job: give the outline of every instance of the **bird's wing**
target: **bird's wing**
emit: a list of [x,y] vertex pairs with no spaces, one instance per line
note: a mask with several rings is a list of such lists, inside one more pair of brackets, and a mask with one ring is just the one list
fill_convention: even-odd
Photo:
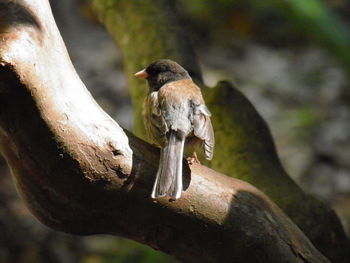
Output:
[[144,102],[143,111],[145,125],[146,131],[148,135],[152,140],[152,141],[161,146],[164,146],[166,142],[166,138],[165,134],[168,132],[168,128],[160,109],[158,98],[158,92],[151,92],[146,98]]
[[[170,110],[162,110],[169,127],[173,127],[182,128],[183,131],[188,131],[184,134],[187,136],[192,129],[195,136],[204,142],[205,157],[209,160],[212,159],[215,142],[213,129],[210,118],[211,114],[207,107],[206,107],[199,87],[190,79],[175,81],[165,85],[159,90],[159,103],[164,106],[160,106],[161,110],[166,107]],[[166,117],[171,114],[175,116],[175,118],[170,118]]]
[[207,107],[203,104],[198,104],[200,105],[194,105],[193,125],[194,133],[195,136],[204,141],[204,145],[205,155],[206,159],[211,160],[213,156],[214,147],[215,143],[214,133],[210,118],[211,114]]

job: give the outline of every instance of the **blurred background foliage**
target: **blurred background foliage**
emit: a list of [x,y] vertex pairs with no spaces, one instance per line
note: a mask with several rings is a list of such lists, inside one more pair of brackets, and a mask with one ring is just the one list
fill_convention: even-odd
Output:
[[[336,210],[349,234],[350,230],[350,100],[349,81],[350,57],[350,0],[216,0],[178,0],[177,7],[197,53],[207,85],[214,86],[218,80],[227,79],[233,81],[251,101],[269,124],[284,166],[297,183],[307,192],[326,202]],[[63,263],[156,262],[177,262],[168,256],[131,241],[104,235],[81,237],[56,232],[40,224],[26,209],[16,193],[5,162],[0,160],[0,263],[18,263]],[[120,53],[94,15],[89,0],[50,0],[55,17],[77,71],[93,95],[102,107],[123,126],[132,130],[132,109]]]

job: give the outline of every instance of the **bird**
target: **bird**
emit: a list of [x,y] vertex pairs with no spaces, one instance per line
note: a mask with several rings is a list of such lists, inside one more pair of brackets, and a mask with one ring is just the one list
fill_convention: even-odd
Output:
[[182,179],[182,171],[184,148],[188,149],[192,152],[192,156],[187,159],[189,164],[200,163],[195,151],[198,147],[203,146],[206,160],[212,160],[215,142],[214,133],[211,121],[211,113],[205,104],[200,88],[195,84],[187,71],[180,65],[176,62],[168,59],[161,59],[151,63],[144,69],[134,74],[135,77],[146,79],[148,83],[149,90],[143,104],[143,115],[146,132],[152,142],[160,148],[160,160],[151,196],[153,200],[167,195],[172,200],[176,200],[180,198],[183,190]]

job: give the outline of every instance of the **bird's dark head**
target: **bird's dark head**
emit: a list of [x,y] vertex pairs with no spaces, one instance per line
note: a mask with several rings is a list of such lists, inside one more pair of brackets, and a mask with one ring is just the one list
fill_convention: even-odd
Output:
[[181,66],[177,63],[171,60],[166,59],[162,59],[156,61],[152,63],[143,70],[140,71],[135,74],[136,77],[143,78],[147,79],[151,90],[156,91],[160,89],[164,84],[174,81],[185,79],[191,79],[187,71]]

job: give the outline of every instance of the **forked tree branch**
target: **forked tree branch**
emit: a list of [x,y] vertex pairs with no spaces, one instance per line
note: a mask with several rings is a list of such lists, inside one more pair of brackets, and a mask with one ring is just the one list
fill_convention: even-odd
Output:
[[55,23],[47,0],[32,0],[14,1],[0,0],[0,149],[10,167],[20,193],[35,216],[50,227],[70,233],[79,234],[108,233],[132,239],[168,253],[185,262],[328,262],[285,214],[271,201],[257,189],[245,182],[227,177],[201,165],[185,166],[185,184],[187,188],[180,200],[173,202],[164,199],[154,202],[149,197],[158,161],[158,150],[124,130],[99,107],[78,77],[71,63]]

